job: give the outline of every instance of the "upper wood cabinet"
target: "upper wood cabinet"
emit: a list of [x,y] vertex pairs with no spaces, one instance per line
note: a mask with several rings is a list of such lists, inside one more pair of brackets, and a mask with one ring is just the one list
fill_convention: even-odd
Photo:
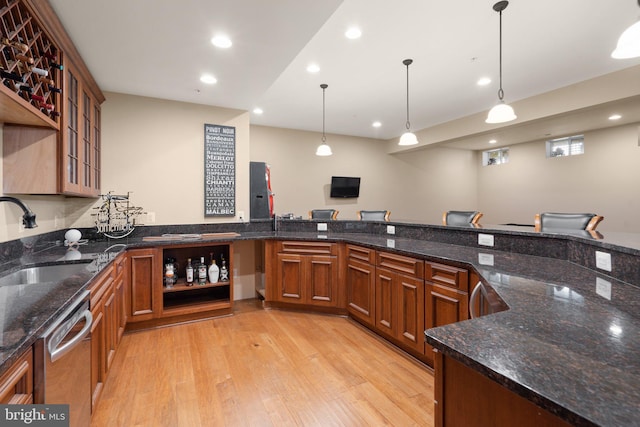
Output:
[[[100,194],[101,176],[101,105],[105,98],[50,5],[47,1],[23,0],[14,1],[0,0],[3,31],[8,40],[3,46],[2,68],[25,79],[33,93],[20,90],[21,85],[5,73],[0,86],[0,121],[4,122],[3,169],[3,192],[9,194],[61,194],[77,196],[96,197]],[[25,63],[25,56],[33,59],[34,64]],[[21,61],[16,59],[16,51],[20,51]],[[33,66],[45,70],[35,72]]]

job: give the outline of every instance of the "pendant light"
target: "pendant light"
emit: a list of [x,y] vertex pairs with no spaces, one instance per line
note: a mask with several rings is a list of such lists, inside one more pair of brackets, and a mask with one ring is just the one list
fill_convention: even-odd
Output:
[[508,1],[500,1],[493,5],[493,10],[499,13],[500,18],[499,41],[499,89],[498,93],[499,101],[489,112],[485,123],[502,123],[514,120],[517,118],[512,107],[507,104],[503,101],[504,93],[502,87],[502,11],[509,5]]
[[[612,52],[611,57],[617,59],[624,59],[640,57],[640,20],[633,24],[622,33],[618,40],[616,49]],[[640,0],[638,0],[638,4],[640,7]]]
[[417,136],[410,131],[409,110],[409,65],[413,63],[412,59],[405,59],[402,63],[406,66],[406,70],[407,92],[407,114],[406,127],[407,131],[401,136],[399,141],[399,145],[404,146],[414,145],[418,144]]
[[327,84],[321,84],[320,86],[323,92],[323,111],[322,134],[322,144],[318,146],[315,154],[318,156],[328,156],[332,155],[332,151],[330,147],[326,142],[325,129],[325,91],[328,86]]

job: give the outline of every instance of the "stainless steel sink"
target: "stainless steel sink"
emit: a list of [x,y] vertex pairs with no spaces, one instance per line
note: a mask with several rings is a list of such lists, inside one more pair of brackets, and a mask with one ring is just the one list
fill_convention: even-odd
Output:
[[90,272],[88,263],[75,263],[73,264],[61,264],[38,266],[30,267],[21,269],[9,274],[0,277],[0,286],[4,286],[50,282],[57,282],[65,279],[77,274]]

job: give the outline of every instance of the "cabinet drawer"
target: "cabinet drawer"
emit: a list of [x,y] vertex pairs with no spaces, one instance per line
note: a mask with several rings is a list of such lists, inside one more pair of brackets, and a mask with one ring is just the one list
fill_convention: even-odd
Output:
[[337,255],[337,245],[334,243],[295,241],[282,241],[278,243],[278,252],[304,254],[316,254]]
[[125,254],[122,254],[118,256],[114,262],[114,277],[117,277],[124,273],[126,265],[126,258]]
[[28,404],[33,403],[33,359],[32,350],[30,347],[0,378],[0,404]]
[[426,275],[425,279],[431,282],[466,292],[468,292],[468,271],[464,269],[436,263],[432,263],[426,262],[425,265]]
[[369,264],[375,264],[375,250],[362,247],[350,245],[346,245],[347,255],[348,260],[357,260],[362,261]]
[[384,252],[377,252],[377,266],[382,267],[404,274],[420,278],[424,278],[424,261],[396,254]]
[[113,266],[111,266],[104,269],[104,270],[97,278],[93,280],[88,289],[89,289],[91,293],[90,300],[90,307],[94,307],[97,306],[98,302],[102,297],[108,291],[114,280],[113,275],[114,270]]

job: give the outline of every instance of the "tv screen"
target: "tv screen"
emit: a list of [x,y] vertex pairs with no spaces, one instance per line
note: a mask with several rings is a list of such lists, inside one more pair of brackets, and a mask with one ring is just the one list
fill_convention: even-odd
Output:
[[332,176],[330,191],[330,198],[357,198],[359,195],[360,177],[348,177]]

